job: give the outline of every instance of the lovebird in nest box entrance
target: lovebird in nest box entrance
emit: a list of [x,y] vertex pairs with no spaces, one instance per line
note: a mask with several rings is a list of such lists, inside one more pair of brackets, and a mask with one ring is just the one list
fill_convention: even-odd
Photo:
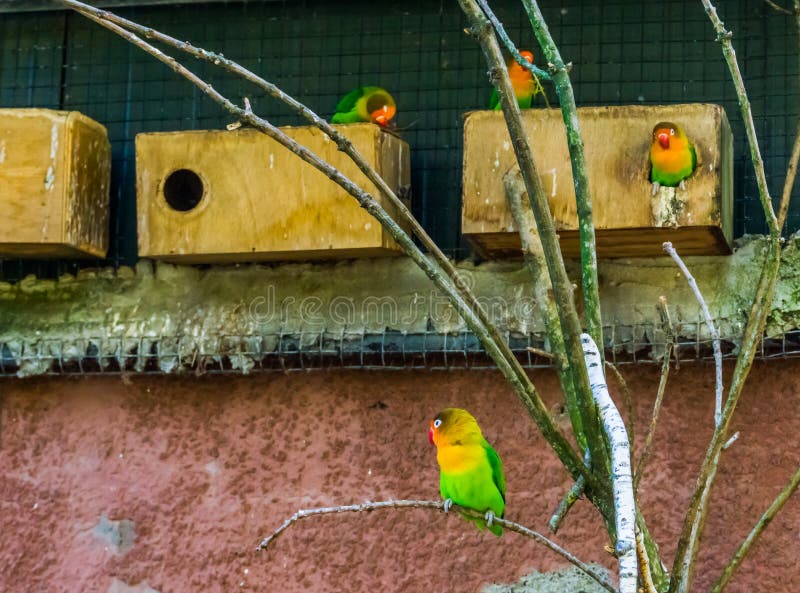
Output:
[[[475,418],[466,410],[455,408],[443,409],[430,423],[429,441],[437,446],[437,460],[440,467],[440,490],[446,513],[453,503],[485,513],[486,525],[494,535],[502,536],[502,527],[493,523],[494,517],[503,517],[505,505],[506,484],[501,460],[497,453],[485,439]],[[468,519],[475,522],[482,530],[483,522],[477,519]]]
[[348,92],[338,103],[331,121],[333,124],[346,123],[369,122],[386,127],[396,114],[396,106],[394,98],[385,89],[374,86],[363,86]]
[[682,191],[686,189],[684,180],[692,174],[696,167],[697,161],[695,149],[681,127],[671,122],[660,122],[653,128],[650,153],[652,192],[654,196],[661,186],[672,187],[679,186]]

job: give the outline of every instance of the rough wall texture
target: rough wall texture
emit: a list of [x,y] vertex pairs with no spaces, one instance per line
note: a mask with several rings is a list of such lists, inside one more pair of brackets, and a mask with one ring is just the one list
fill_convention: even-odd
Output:
[[[428,419],[443,406],[456,405],[471,409],[504,459],[509,487],[508,517],[543,531],[556,503],[569,487],[569,479],[499,375],[494,372],[373,372],[341,371],[225,377],[159,377],[7,380],[2,383],[0,449],[0,590],[9,593],[40,591],[120,592],[129,590],[170,592],[293,591],[477,591],[491,582],[513,582],[532,570],[549,571],[565,567],[559,558],[512,533],[496,539],[457,518],[428,511],[393,511],[310,519],[293,527],[266,553],[253,552],[260,539],[298,508],[381,499],[438,497],[438,476],[434,452],[426,437]],[[723,460],[694,590],[705,592],[730,554],[800,462],[795,435],[800,424],[800,362],[757,362],[733,424],[742,435]],[[713,368],[704,364],[685,364],[672,374],[656,439],[654,459],[640,487],[650,527],[668,560],[673,555],[681,517],[712,423]],[[790,593],[800,580],[797,556],[800,498],[794,497],[770,528],[728,590]],[[613,569],[615,563],[602,549],[607,540],[600,521],[587,502],[578,502],[556,539],[585,559]],[[627,367],[627,378],[635,397],[640,443],[656,390],[658,370],[650,367]],[[557,409],[557,381],[550,371],[534,376],[547,403]]]
[[[321,332],[354,332],[356,341],[365,332],[380,332],[388,329],[411,334],[431,328],[440,333],[462,330],[465,324],[427,278],[408,258],[344,261],[334,264],[294,264],[270,267],[255,265],[202,269],[141,261],[135,269],[84,270],[75,277],[66,274],[57,281],[29,277],[13,285],[0,281],[0,357],[19,366],[19,376],[45,373],[56,358],[68,361],[89,355],[112,359],[160,350],[159,365],[165,373],[178,370],[178,353],[184,361],[221,354],[232,356],[231,366],[247,373],[255,363],[254,357],[240,352],[273,352],[280,334],[301,336],[304,344],[313,344]],[[658,343],[659,336],[637,334],[659,332],[656,304],[660,295],[667,295],[676,323],[696,324],[702,318],[694,295],[670,258],[666,257],[601,261],[598,270],[604,322],[618,328],[606,335],[616,348],[626,348],[632,341]],[[733,256],[686,258],[724,338],[738,343],[763,262],[764,239],[744,240]],[[541,315],[531,292],[529,274],[519,261],[474,264],[462,261],[458,268],[500,329],[523,334],[542,331]],[[781,272],[766,333],[773,335],[800,327],[800,241],[793,238],[783,250]],[[579,287],[579,271],[572,261],[570,274]],[[227,342],[219,339],[233,336],[243,339]]]

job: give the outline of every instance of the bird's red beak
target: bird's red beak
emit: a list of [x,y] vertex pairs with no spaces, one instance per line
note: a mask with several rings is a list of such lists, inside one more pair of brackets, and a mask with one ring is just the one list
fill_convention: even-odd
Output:
[[434,444],[434,432],[433,428],[430,428],[429,430],[428,437],[430,444]]
[[396,107],[387,105],[384,105],[383,107],[371,113],[371,117],[374,122],[382,126],[386,126],[389,122],[395,115],[396,111]]
[[669,147],[669,134],[666,132],[660,132],[657,136],[658,140],[660,144],[663,149],[668,149]]

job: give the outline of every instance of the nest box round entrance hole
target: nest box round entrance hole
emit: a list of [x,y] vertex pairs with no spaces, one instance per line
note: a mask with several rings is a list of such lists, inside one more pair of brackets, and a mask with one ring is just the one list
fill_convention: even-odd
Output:
[[164,183],[163,190],[164,197],[168,205],[173,209],[182,212],[186,212],[195,208],[200,202],[204,194],[204,188],[203,181],[197,173],[188,169],[178,169],[170,174],[166,179]]

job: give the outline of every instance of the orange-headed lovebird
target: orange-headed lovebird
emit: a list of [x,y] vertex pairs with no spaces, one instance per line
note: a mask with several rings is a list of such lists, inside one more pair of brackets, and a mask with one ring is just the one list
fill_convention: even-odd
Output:
[[[533,76],[531,72],[517,63],[512,56],[507,63],[507,67],[509,75],[519,107],[523,109],[531,108],[532,100],[541,90],[540,86]],[[500,110],[501,106],[498,91],[494,89],[490,98],[489,109]],[[532,64],[534,59],[532,52],[528,51],[521,51],[520,54],[525,60]]]
[[384,126],[388,125],[396,113],[396,107],[395,100],[385,89],[374,86],[364,86],[353,90],[346,94],[338,103],[331,121],[337,123],[371,122]]
[[[429,441],[437,446],[437,460],[440,467],[440,492],[445,502],[445,512],[453,503],[485,513],[486,524],[492,532],[498,536],[502,534],[502,526],[492,524],[494,517],[504,516],[506,485],[501,459],[484,437],[476,420],[466,409],[448,408],[443,410],[430,422]],[[476,522],[481,529],[482,522]]]
[[680,126],[670,122],[660,122],[653,128],[650,156],[651,169],[650,180],[653,185],[653,195],[657,193],[660,186],[674,187],[679,185],[682,190],[686,190],[684,180],[690,176],[694,170],[697,162],[695,149]]

